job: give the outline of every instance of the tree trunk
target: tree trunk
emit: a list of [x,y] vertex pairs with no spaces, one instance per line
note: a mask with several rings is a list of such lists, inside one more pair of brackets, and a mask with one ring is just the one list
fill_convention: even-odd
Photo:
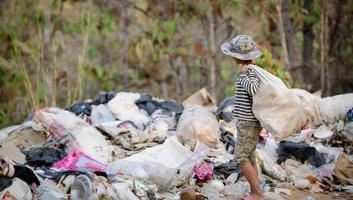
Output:
[[[352,67],[345,61],[350,60],[345,57],[344,52],[345,47],[352,46],[347,40],[347,36],[350,37],[350,33],[346,30],[351,30],[349,23],[351,23],[353,14],[349,14],[343,11],[347,5],[348,1],[347,0],[343,0],[338,3],[334,5],[334,9],[333,16],[335,17],[330,18],[328,27],[330,31],[328,38],[329,42],[328,51],[328,55],[333,58],[332,61],[334,62],[329,62],[330,80],[330,86],[335,88],[335,91],[331,90],[330,95],[334,95],[343,93],[348,91],[344,89],[346,87],[350,85],[345,77],[353,77],[347,69]],[[336,73],[332,73],[333,70]]]
[[324,97],[330,95],[331,91],[330,78],[328,67],[328,11],[328,0],[323,0],[322,3],[322,8],[321,27],[322,27],[321,34],[321,42],[320,40],[321,46],[321,82],[322,96]]
[[[45,82],[47,88],[46,89],[46,103],[45,101],[46,106],[52,105],[56,106],[55,97],[55,83],[53,83],[53,72],[51,64],[52,57],[51,44],[51,39],[52,41],[51,35],[52,31],[51,16],[51,8],[49,3],[47,3],[43,6],[45,6],[44,17],[43,38],[43,64],[45,72],[45,77],[42,78]],[[36,86],[39,87],[39,85]]]
[[119,31],[120,29],[119,38],[119,42],[120,46],[119,50],[120,78],[120,83],[121,87],[119,87],[123,90],[127,90],[128,82],[128,65],[127,61],[128,53],[128,36],[127,32],[128,24],[128,18],[127,13],[128,1],[126,0],[121,0],[121,2],[119,8],[120,14],[120,18]]
[[163,98],[168,99],[169,99],[168,90],[167,84],[165,79],[160,82],[159,83],[161,87],[161,90]]
[[216,99],[217,99],[216,86],[216,67],[217,69],[216,62],[216,35],[215,29],[216,27],[215,22],[216,18],[215,14],[212,9],[207,15],[209,27],[209,42],[210,46],[211,54],[209,58],[210,63],[209,61],[208,78],[208,86],[210,90],[211,95]]
[[295,54],[293,46],[292,35],[293,37],[293,31],[292,26],[289,15],[289,7],[290,1],[288,0],[278,0],[277,8],[279,19],[279,29],[281,37],[281,41],[283,50],[283,58],[285,66],[285,68],[288,70],[294,67]]
[[182,63],[181,64],[179,67],[180,72],[181,86],[181,95],[183,95],[187,89],[188,87],[188,75],[187,68],[186,64]]
[[[313,46],[314,36],[315,38],[313,31],[313,23],[309,21],[305,17],[303,27],[303,41],[302,62],[302,74],[304,82],[305,83],[307,87],[305,88],[309,90],[309,91],[313,91],[317,89],[314,85],[314,81],[315,81],[313,78],[314,74],[313,70]],[[307,12],[307,16],[312,16],[313,14],[313,3],[315,3],[311,0],[305,0],[304,3],[304,8]]]
[[276,49],[272,47],[278,46],[277,45],[275,41],[275,37],[276,38],[278,34],[277,33],[277,27],[278,27],[276,23],[271,16],[269,16],[267,17],[268,21],[268,30],[267,37],[266,37],[269,42],[271,46],[271,48],[270,48],[272,56],[276,58],[277,56],[278,58],[278,53]]

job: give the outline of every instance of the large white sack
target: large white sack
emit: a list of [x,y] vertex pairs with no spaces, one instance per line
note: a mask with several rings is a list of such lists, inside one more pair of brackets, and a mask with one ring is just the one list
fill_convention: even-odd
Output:
[[214,148],[219,141],[219,127],[218,122],[216,118],[212,113],[202,106],[195,105],[185,109],[180,117],[177,128],[177,136],[180,141],[187,145],[193,147],[198,141],[212,148]]
[[63,111],[57,114],[42,111],[38,115],[38,119],[42,124],[45,129],[50,131],[53,135],[55,142],[61,143],[65,145],[65,151],[68,153],[76,149],[80,150],[94,159],[104,164],[108,163],[110,156],[108,144],[103,135],[96,129],[72,113],[67,111]]
[[262,127],[272,133],[275,137],[282,138],[286,137],[298,130],[302,128],[310,119],[310,118],[298,95],[287,88],[283,82],[277,77],[271,74],[265,70],[261,68],[254,65],[249,65],[250,68],[256,71],[259,77],[260,81],[260,85],[257,93],[253,97],[253,112],[255,116],[260,122]]
[[290,89],[291,93],[293,93],[298,96],[301,100],[302,107],[303,107],[306,113],[306,117],[312,125],[318,125],[322,124],[322,118],[320,112],[320,110],[316,102],[321,99],[320,97],[312,94],[305,90],[301,89]]
[[321,98],[310,93],[304,90],[298,89],[290,89],[291,91],[296,93],[301,99],[303,103],[308,106],[306,108],[311,116],[316,125],[321,124],[319,123],[325,122],[332,123],[340,119],[344,119],[348,110],[353,107],[353,93],[347,94],[343,94],[325,98]]
[[315,103],[319,109],[322,120],[329,123],[332,123],[340,119],[344,119],[348,110],[353,107],[353,94],[351,93],[349,94],[345,94],[328,97],[316,100]]

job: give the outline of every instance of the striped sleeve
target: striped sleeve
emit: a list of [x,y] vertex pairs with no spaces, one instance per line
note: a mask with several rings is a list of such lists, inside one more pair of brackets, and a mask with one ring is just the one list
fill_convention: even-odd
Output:
[[239,77],[240,80],[239,80],[242,85],[243,85],[245,89],[251,96],[255,95],[258,90],[259,86],[259,76],[258,78],[257,73],[250,69],[249,68],[248,73],[241,73]]

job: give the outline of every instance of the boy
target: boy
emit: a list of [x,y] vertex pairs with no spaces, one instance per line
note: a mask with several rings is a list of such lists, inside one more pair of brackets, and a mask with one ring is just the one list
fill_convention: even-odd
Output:
[[259,186],[259,181],[255,158],[255,151],[261,129],[260,123],[255,117],[252,111],[253,95],[255,95],[259,87],[260,82],[256,72],[249,68],[248,65],[252,64],[253,60],[259,57],[261,53],[257,45],[250,36],[244,35],[238,35],[230,41],[222,44],[221,49],[223,53],[233,57],[236,63],[243,64],[236,81],[236,89],[235,102],[232,116],[238,119],[236,126],[238,131],[235,160],[241,169],[250,185],[252,194],[244,199],[263,199],[263,196]]

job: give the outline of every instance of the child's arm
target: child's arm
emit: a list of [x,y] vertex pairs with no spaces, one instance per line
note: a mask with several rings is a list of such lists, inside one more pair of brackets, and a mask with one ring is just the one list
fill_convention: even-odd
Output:
[[256,73],[252,69],[248,69],[248,71],[246,72],[241,72],[239,76],[240,82],[240,84],[242,84],[247,92],[252,96],[256,94],[258,90],[259,86],[259,82],[260,82],[258,77]]

